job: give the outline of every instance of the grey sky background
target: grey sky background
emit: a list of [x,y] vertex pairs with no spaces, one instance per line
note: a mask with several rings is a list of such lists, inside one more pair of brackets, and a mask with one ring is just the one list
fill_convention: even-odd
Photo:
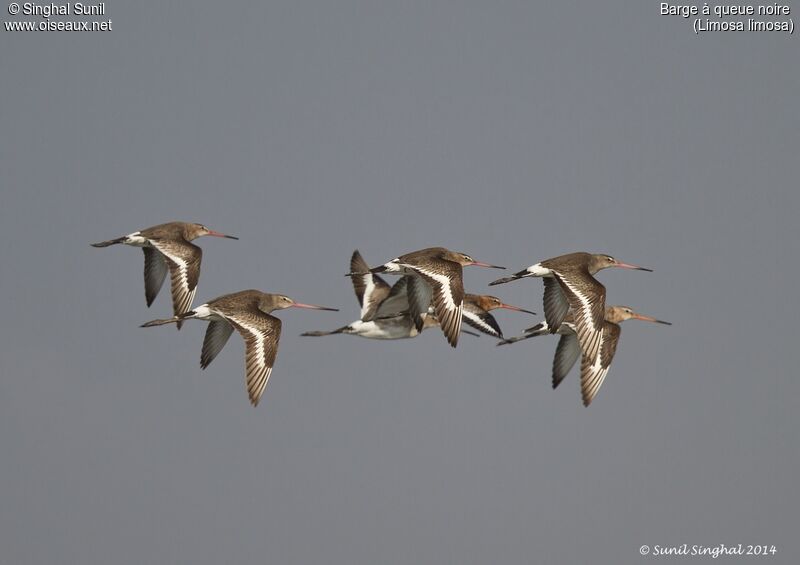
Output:
[[[798,450],[797,245],[800,61],[797,38],[784,33],[692,33],[690,20],[659,15],[657,2],[577,2],[546,6],[520,2],[176,2],[107,3],[114,31],[103,33],[0,33],[0,256],[4,319],[0,331],[0,562],[17,564],[262,563],[279,564],[536,563],[646,563],[640,545],[775,544],[773,563],[798,563]],[[602,272],[609,300],[673,322],[673,327],[627,322],[611,373],[592,407],[581,407],[577,373],[552,392],[549,371],[556,340],[541,338],[498,349],[491,338],[464,338],[456,351],[434,329],[415,340],[383,343],[345,336],[300,338],[301,331],[337,327],[358,317],[357,304],[345,274],[354,247],[372,264],[430,245],[443,245],[514,270],[575,249],[607,253],[654,268],[655,273]],[[206,238],[198,302],[247,287],[286,293],[298,300],[338,307],[342,312],[286,311],[276,368],[260,407],[250,408],[243,385],[243,345],[237,335],[205,372],[198,363],[205,324],[144,330],[138,324],[171,312],[167,292],[148,310],[144,304],[141,251],[129,248],[92,249],[88,244],[175,218],[241,236],[240,242]],[[506,301],[542,312],[539,280],[486,288],[499,272],[470,268],[465,275],[467,291],[496,293]],[[539,319],[502,310],[496,317],[509,336]],[[724,562],[761,563],[764,559],[727,557]]]

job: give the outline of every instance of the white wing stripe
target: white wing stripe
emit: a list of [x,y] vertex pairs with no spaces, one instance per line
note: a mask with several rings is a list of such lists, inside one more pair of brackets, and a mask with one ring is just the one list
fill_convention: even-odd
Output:
[[591,302],[588,296],[587,296],[581,292],[565,278],[559,276],[560,279],[580,301],[583,307],[581,314],[585,316],[587,323],[594,328],[593,320],[590,315],[585,315],[591,313]]
[[456,304],[452,295],[450,284],[451,284],[450,278],[448,276],[435,272],[431,272],[421,268],[408,265],[402,265],[405,267],[411,268],[436,281],[436,282],[441,288],[441,290],[447,310],[455,310],[459,305]]
[[488,324],[479,316],[467,310],[463,310],[462,315],[473,323],[477,326],[483,331],[493,336],[500,337],[496,330]]
[[[601,329],[596,327],[592,316],[592,305],[589,297],[577,289],[570,281],[559,274],[559,279],[579,300],[582,306],[579,312],[574,312],[577,321],[578,318],[582,319],[585,324],[585,331],[579,331],[578,335],[582,345],[584,352],[592,358],[599,354],[600,340],[602,336]],[[576,327],[580,328],[579,324],[576,323]]]

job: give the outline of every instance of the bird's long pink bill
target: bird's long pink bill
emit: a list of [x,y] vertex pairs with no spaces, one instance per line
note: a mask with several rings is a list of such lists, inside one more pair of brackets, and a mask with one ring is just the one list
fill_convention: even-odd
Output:
[[474,261],[471,263],[469,263],[469,266],[477,266],[486,268],[501,269],[507,269],[504,267],[490,264],[478,261]]
[[639,270],[649,272],[653,272],[653,269],[648,268],[622,262],[617,262],[614,266],[616,267],[634,270]]
[[211,230],[210,229],[206,235],[217,237],[227,238],[231,239],[238,240],[239,238],[235,236],[225,234]]
[[339,311],[339,309],[315,305],[294,302],[292,305],[292,307],[321,310],[330,311]]
[[499,306],[499,308],[501,308],[516,311],[527,313],[534,315],[536,315],[536,312],[535,312],[518,307],[510,305],[504,303]]
[[666,325],[672,325],[672,323],[657,319],[656,318],[640,314],[635,314],[631,317],[634,319],[651,322],[658,323]]

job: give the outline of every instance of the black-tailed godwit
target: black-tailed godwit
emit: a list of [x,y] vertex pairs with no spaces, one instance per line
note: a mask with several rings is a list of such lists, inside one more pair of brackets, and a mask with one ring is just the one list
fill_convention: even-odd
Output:
[[[440,247],[433,247],[405,254],[369,271],[373,273],[383,273],[399,275],[410,275],[407,292],[409,303],[409,311],[419,331],[424,327],[424,316],[428,311],[429,305],[433,302],[435,313],[448,342],[452,347],[456,347],[461,327],[464,294],[462,266],[478,266],[492,268],[504,268],[473,260],[469,255],[456,252]],[[364,274],[354,272],[349,275]]]
[[497,338],[503,338],[503,333],[496,320],[490,312],[496,309],[505,309],[522,312],[535,315],[535,312],[503,303],[499,298],[489,295],[484,295],[466,294],[464,298],[463,307],[463,321],[482,332]]
[[605,313],[605,287],[592,276],[602,269],[614,267],[647,271],[651,273],[651,269],[621,262],[608,255],[576,252],[549,259],[533,265],[510,276],[493,281],[490,286],[500,284],[527,277],[542,277],[544,284],[544,311],[546,320],[551,333],[556,332],[570,309],[573,313],[579,342],[582,350],[588,357],[594,359],[597,355],[600,345]]
[[[601,346],[594,358],[583,354],[581,366],[581,387],[584,406],[588,406],[594,399],[608,372],[616,350],[621,332],[620,324],[625,320],[634,319],[669,325],[672,323],[637,313],[627,306],[611,306],[606,308],[602,330]],[[576,328],[572,314],[568,313],[557,330],[551,333],[547,320],[525,330],[524,335],[501,341],[497,345],[510,344],[533,337],[557,333],[561,335],[554,355],[552,369],[552,387],[555,389],[567,375],[581,354],[581,348],[577,339]]]
[[378,274],[369,273],[369,267],[359,252],[355,250],[352,255],[350,263],[352,283],[361,308],[360,319],[334,330],[304,332],[301,336],[322,336],[338,334],[354,335],[371,339],[391,340],[417,337],[423,330],[440,325],[432,310],[422,315],[423,325],[419,330],[408,311],[409,307],[407,287],[411,275],[402,276],[391,288]]
[[284,295],[266,293],[256,290],[245,290],[216,298],[192,310],[169,319],[155,320],[145,323],[141,327],[150,327],[192,319],[201,319],[209,322],[204,339],[201,355],[201,366],[204,370],[224,347],[235,328],[245,340],[246,385],[251,403],[257,405],[266,387],[274,365],[281,331],[281,320],[271,315],[272,311],[292,307],[334,311],[338,309],[299,303]]
[[[202,236],[212,236],[233,239],[239,238],[211,230],[201,224],[175,221],[151,227],[112,240],[90,244],[94,247],[106,247],[117,244],[123,244],[143,248],[145,260],[144,272],[146,304],[149,308],[162,287],[168,269],[171,277],[171,290],[174,316],[178,316],[190,310],[195,294],[200,272],[202,249],[190,242]],[[181,322],[177,322],[177,328],[181,328]]]

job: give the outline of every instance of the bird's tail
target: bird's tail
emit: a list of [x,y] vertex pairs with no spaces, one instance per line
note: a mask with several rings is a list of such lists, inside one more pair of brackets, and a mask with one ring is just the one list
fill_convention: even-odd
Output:
[[542,335],[547,335],[551,333],[550,329],[546,321],[544,321],[539,323],[532,327],[528,328],[524,330],[525,334],[531,334],[531,337]]
[[194,310],[166,319],[158,319],[147,322],[141,325],[140,327],[151,327],[169,324],[174,323],[178,324],[179,329],[181,323],[185,320],[195,317],[196,312]]
[[489,283],[489,286],[491,286],[508,283],[518,279],[532,276],[532,273],[526,269],[513,274],[511,276],[503,277]]
[[98,248],[106,247],[117,244],[124,243],[127,237],[128,236],[123,236],[118,238],[97,243],[92,243],[91,246]]
[[163,325],[171,323],[176,323],[181,321],[179,317],[175,317],[168,319],[160,319],[152,320],[139,326],[144,328],[147,327],[151,327]]
[[323,336],[344,333],[351,327],[347,325],[334,330],[328,331],[311,331],[300,334],[302,336]]
[[534,337],[542,335],[546,335],[550,334],[546,321],[529,328],[525,329],[523,335],[500,340],[496,345],[505,345],[514,343]]
[[512,344],[535,336],[532,334],[524,334],[526,335],[517,336],[504,339],[498,341],[496,345],[499,346],[503,345]]
[[348,277],[371,274],[392,273],[398,274],[402,272],[402,268],[393,261],[373,268],[363,268],[367,265],[362,265],[354,266],[351,262],[351,272],[344,275]]

